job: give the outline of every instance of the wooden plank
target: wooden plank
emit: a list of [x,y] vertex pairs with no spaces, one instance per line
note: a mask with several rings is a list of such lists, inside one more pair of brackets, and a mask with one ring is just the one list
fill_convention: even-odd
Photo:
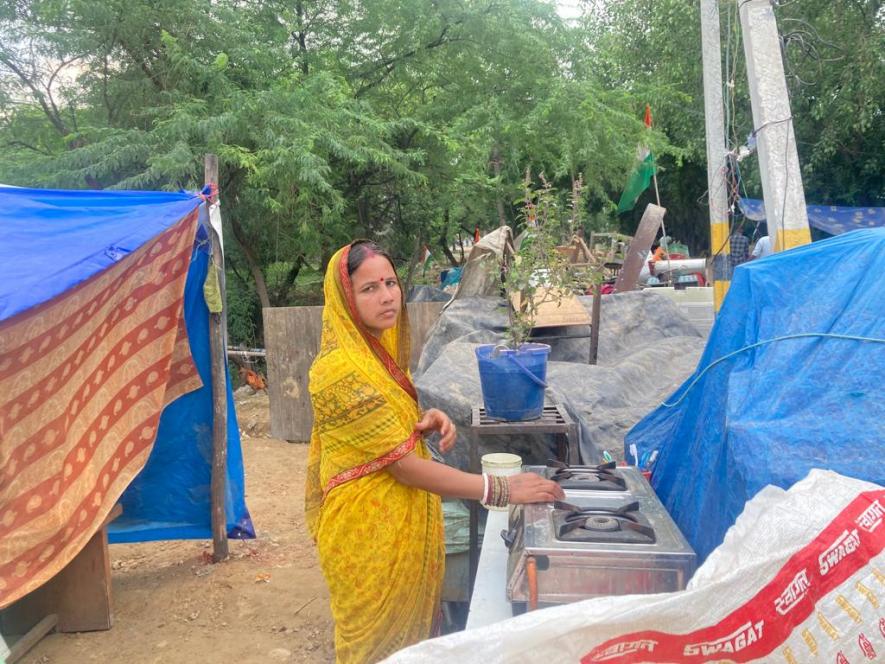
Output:
[[8,656],[6,660],[6,664],[13,664],[18,661],[46,635],[56,627],[58,622],[58,618],[56,614],[51,614],[45,617],[20,638],[11,645]]
[[407,305],[409,315],[411,348],[410,367],[413,371],[417,366],[422,351],[430,331],[436,323],[446,303],[442,302],[414,302]]
[[648,204],[639,224],[637,231],[630,243],[623,267],[619,271],[613,292],[622,292],[632,290],[636,287],[642,267],[646,261],[649,251],[666,212],[665,208],[652,204]]
[[268,386],[271,420],[271,435],[277,438],[294,441],[309,441],[312,424],[312,412],[308,389],[308,371],[319,349],[322,323],[322,306],[269,308],[263,310],[265,346],[267,353]]
[[[309,369],[319,350],[322,326],[322,306],[306,307],[284,307],[263,309],[265,343],[267,355],[268,387],[271,419],[271,436],[280,439],[305,442],[309,440],[312,424],[312,412],[308,389]],[[411,367],[416,366],[428,334],[439,317],[445,303],[439,302],[418,302],[408,304],[411,334]]]
[[[585,308],[573,293],[563,293],[559,296],[557,291],[553,291],[544,287],[537,287],[533,299],[537,304],[533,329],[540,329],[552,327],[563,327],[590,324],[590,317]],[[511,295],[511,305],[515,311],[521,307],[522,293],[517,292]]]

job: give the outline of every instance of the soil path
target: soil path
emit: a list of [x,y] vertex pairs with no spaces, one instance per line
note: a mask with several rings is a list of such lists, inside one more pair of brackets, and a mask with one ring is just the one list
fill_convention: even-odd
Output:
[[298,662],[320,663],[333,662],[332,624],[327,591],[303,517],[303,489],[308,446],[267,438],[267,396],[256,395],[237,399],[246,475],[246,500],[259,536],[253,541],[230,541],[231,560],[217,565],[208,564],[212,542],[194,541],[160,542],[111,546],[114,612],[114,626],[110,631],[78,634],[54,634],[45,638],[21,661],[25,664],[60,664],[88,662],[139,664],[172,664]]

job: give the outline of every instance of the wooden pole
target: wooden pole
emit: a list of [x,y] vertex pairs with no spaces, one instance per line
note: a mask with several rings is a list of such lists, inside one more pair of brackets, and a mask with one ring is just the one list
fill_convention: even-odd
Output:
[[613,292],[618,293],[633,290],[637,285],[643,264],[647,262],[647,255],[663,219],[666,209],[653,204],[648,204],[643,214],[636,232],[630,242],[629,247],[625,256],[624,263],[618,274]]
[[599,337],[599,333],[601,310],[601,291],[602,283],[595,285],[592,304],[591,321],[590,355],[589,364],[593,365],[597,364]]
[[[210,343],[213,410],[213,450],[211,476],[211,524],[213,543],[213,561],[218,562],[227,558],[229,553],[226,526],[225,498],[226,494],[227,428],[226,353],[226,336],[224,314],[220,313],[210,313]],[[224,307],[226,300],[223,278],[224,268],[221,240],[218,234],[210,225],[209,234],[211,241],[211,260],[209,268],[217,271],[221,302]],[[218,157],[208,153],[205,157],[205,183],[217,187],[218,182]],[[214,198],[209,202],[215,202]]]

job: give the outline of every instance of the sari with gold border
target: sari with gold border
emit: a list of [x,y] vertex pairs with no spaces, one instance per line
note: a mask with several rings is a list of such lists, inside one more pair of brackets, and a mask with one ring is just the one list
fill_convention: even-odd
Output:
[[414,428],[420,416],[415,389],[408,371],[408,323],[405,305],[395,327],[384,332],[379,340],[369,333],[356,314],[352,285],[346,269],[349,244],[334,255],[325,274],[321,350],[310,370],[309,384],[314,420],[308,462],[305,509],[308,527],[317,544],[321,566],[330,592],[338,663],[374,662],[430,636],[438,610],[444,571],[444,542],[440,496],[398,482],[387,467],[412,452],[423,458],[430,458],[425,444]]

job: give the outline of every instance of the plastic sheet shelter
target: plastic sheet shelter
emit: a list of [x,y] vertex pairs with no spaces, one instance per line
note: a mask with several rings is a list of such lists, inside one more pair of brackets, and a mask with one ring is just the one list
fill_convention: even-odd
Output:
[[632,445],[641,459],[657,451],[651,483],[702,561],[719,544],[749,498],[768,483],[786,489],[816,467],[861,479],[885,485],[885,389],[882,384],[885,373],[885,228],[848,233],[739,266],[696,371],[676,392],[632,429],[625,438],[625,455],[633,463]]
[[[179,397],[163,410],[148,462],[120,497],[124,512],[110,527],[112,543],[164,539],[211,538],[210,484],[212,448],[212,406],[208,324],[209,316],[202,292],[208,264],[208,215],[203,197],[196,193],[38,190],[0,186],[0,324],[55,300],[97,277],[198,209],[199,219],[184,288],[184,316],[191,354],[204,386]],[[244,479],[239,433],[228,374],[228,434],[226,520],[231,537],[254,537],[254,531],[244,499]]]

